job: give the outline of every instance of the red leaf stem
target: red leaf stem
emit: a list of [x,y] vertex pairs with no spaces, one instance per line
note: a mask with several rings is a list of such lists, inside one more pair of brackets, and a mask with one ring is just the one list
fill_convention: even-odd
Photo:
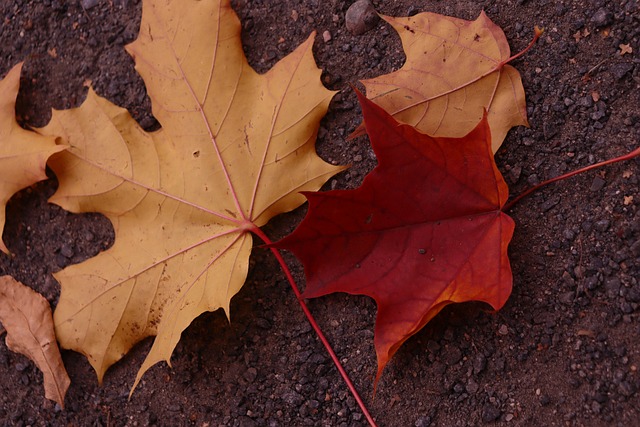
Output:
[[581,173],[594,169],[602,167],[609,164],[632,159],[636,157],[640,156],[640,146],[631,152],[624,155],[588,166],[579,169],[545,181],[531,187],[520,194],[504,205],[501,211],[506,212],[510,209],[523,198],[542,187],[557,181],[560,181]]
[[[305,302],[299,289],[286,263],[277,248],[270,246],[269,248],[276,258],[282,269],[304,313],[315,332],[325,348],[346,384],[371,427],[378,427],[365,405],[355,387],[348,376],[339,359],[332,347],[320,328]],[[259,227],[255,227],[250,230],[268,245],[274,244],[265,233]]]

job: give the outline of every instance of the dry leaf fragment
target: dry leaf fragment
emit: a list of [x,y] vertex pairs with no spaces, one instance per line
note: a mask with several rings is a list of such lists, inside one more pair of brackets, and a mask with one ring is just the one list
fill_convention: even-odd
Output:
[[64,367],[56,341],[51,310],[48,301],[36,292],[9,276],[1,276],[0,281],[0,321],[7,331],[6,342],[7,346],[11,351],[22,354],[32,360],[43,373],[44,379],[45,397],[56,402],[63,408],[65,395],[70,384],[70,380]]
[[626,54],[631,54],[633,53],[633,49],[630,44],[621,44],[619,45],[620,51],[620,55],[622,56]]
[[80,109],[54,111],[51,123],[41,132],[59,135],[71,146],[68,152],[57,156],[50,162],[61,184],[52,201],[73,212],[100,211],[112,221],[117,236],[111,249],[78,265],[70,266],[55,275],[62,285],[61,298],[53,317],[61,346],[85,353],[101,381],[106,370],[143,338],[155,335],[154,343],[137,376],[136,385],[147,368],[162,360],[168,362],[183,330],[201,313],[222,308],[229,315],[229,302],[245,282],[252,243],[251,230],[263,225],[273,216],[294,209],[305,201],[299,191],[319,189],[328,178],[342,169],[323,162],[315,152],[315,136],[333,93],[322,86],[312,52],[314,34],[264,75],[257,74],[246,62],[240,38],[240,23],[228,1],[145,0],[139,38],[128,47],[147,86],[154,114],[163,128],[150,134],[143,131],[125,110],[90,92]]
[[577,43],[578,42],[583,38],[588,37],[590,34],[589,30],[585,28],[582,31],[578,30],[573,36]]
[[[25,130],[19,126],[15,118],[15,104],[19,86],[22,62],[11,69],[4,79],[0,80],[0,237],[2,234],[5,223],[5,207],[10,197],[18,191],[46,178],[45,169],[46,162],[50,155],[66,148],[62,146],[55,146],[55,138],[42,136],[34,132]],[[3,252],[8,253],[8,249],[0,238],[0,248]]]
[[[368,97],[394,116],[398,121],[412,125],[420,131],[434,136],[461,137],[472,131],[487,110],[495,152],[512,126],[527,125],[525,96],[519,73],[507,63],[511,57],[509,45],[503,31],[482,12],[474,22],[431,13],[422,13],[406,18],[382,16],[400,35],[407,59],[402,68],[392,73],[363,81]],[[364,129],[361,125],[353,136],[364,134]],[[542,34],[542,30],[536,29],[535,41]]]

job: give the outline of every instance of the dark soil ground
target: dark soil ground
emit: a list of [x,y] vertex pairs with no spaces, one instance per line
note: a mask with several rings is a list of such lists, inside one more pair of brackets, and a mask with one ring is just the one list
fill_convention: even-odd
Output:
[[[522,201],[510,213],[518,224],[510,249],[515,291],[499,314],[475,303],[451,306],[402,347],[384,373],[374,400],[371,389],[376,366],[372,343],[376,306],[370,299],[339,294],[308,302],[380,426],[472,426],[490,424],[512,426],[638,426],[640,422],[640,208],[640,161],[633,160],[555,184]],[[146,340],[108,372],[101,387],[85,358],[69,351],[62,354],[72,380],[64,411],[43,398],[41,375],[27,359],[0,347],[0,425],[133,426],[137,425],[256,426],[360,426],[366,423],[306,320],[274,259],[264,249],[255,249],[248,281],[232,302],[230,326],[221,312],[203,315],[187,329],[172,358],[173,369],[161,363],[150,370],[130,401],[127,397],[136,372],[151,342]],[[523,76],[531,128],[512,129],[496,158],[514,195],[538,181],[630,151],[640,144],[640,10],[637,0],[483,0],[436,1],[395,0],[373,2],[381,13],[402,16],[427,10],[473,20],[482,10],[505,31],[514,52],[531,40],[534,24],[547,29],[536,49],[514,63]],[[0,75],[4,75],[17,61],[26,60],[17,111],[25,126],[42,126],[50,119],[50,108],[64,109],[79,105],[87,93],[82,83],[90,79],[99,94],[126,108],[147,129],[156,126],[142,82],[122,46],[136,38],[141,13],[141,0],[3,0],[0,4]],[[344,17],[350,0],[237,0],[232,3],[242,20],[245,50],[251,64],[262,73],[304,40],[313,29],[319,31],[314,52],[327,87],[339,90],[319,133],[318,151],[326,160],[354,166],[326,184],[333,188],[354,188],[376,164],[366,138],[344,140],[360,121],[360,113],[349,84],[395,70],[405,61],[397,35],[384,22],[360,37],[345,30]],[[46,202],[57,186],[53,178],[19,193],[10,201],[4,238],[13,256],[0,255],[0,273],[12,275],[45,295],[55,306],[60,290],[51,273],[92,256],[113,243],[111,224],[99,215],[74,215]],[[274,220],[265,230],[274,239],[288,234],[305,214],[302,209]],[[630,44],[634,51],[621,56],[619,44]],[[303,282],[302,269],[289,257],[299,281]],[[324,42],[322,32],[329,31],[332,40]]]

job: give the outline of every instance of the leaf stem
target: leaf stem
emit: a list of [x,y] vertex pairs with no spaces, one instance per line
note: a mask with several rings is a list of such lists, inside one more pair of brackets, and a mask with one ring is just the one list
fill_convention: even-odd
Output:
[[522,56],[526,53],[535,45],[537,41],[544,32],[544,29],[534,26],[534,37],[530,42],[527,47],[526,47],[521,51],[513,55],[507,59],[501,62],[496,69],[501,69],[505,65]]
[[624,155],[588,166],[576,170],[542,182],[526,190],[504,205],[501,211],[505,212],[509,210],[523,198],[542,187],[557,181],[563,180],[578,174],[610,164],[631,159],[640,156],[640,146],[634,150]]
[[[357,403],[371,427],[377,427],[377,425],[367,409],[364,403],[358,393],[354,385],[351,381],[328,340],[323,333],[305,302],[299,289],[285,261],[277,248],[269,248],[276,258],[282,269],[304,313],[332,360]],[[255,227],[250,230],[266,243],[265,244],[270,245],[273,243],[260,228]]]

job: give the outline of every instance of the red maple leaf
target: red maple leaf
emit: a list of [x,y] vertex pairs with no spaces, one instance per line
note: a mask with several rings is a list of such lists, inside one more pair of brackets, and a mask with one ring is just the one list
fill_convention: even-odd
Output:
[[453,302],[484,301],[497,310],[504,305],[512,289],[512,276],[507,250],[514,228],[514,221],[501,210],[508,197],[508,188],[494,162],[486,115],[473,131],[461,138],[433,138],[398,122],[381,108],[358,92],[366,128],[379,163],[358,189],[304,193],[309,202],[309,211],[302,223],[292,234],[275,244],[279,248],[291,250],[303,263],[307,281],[304,297],[312,298],[335,292],[368,295],[376,301],[378,308],[374,341],[378,363],[377,382],[384,367],[403,342],[416,333],[445,306]]

